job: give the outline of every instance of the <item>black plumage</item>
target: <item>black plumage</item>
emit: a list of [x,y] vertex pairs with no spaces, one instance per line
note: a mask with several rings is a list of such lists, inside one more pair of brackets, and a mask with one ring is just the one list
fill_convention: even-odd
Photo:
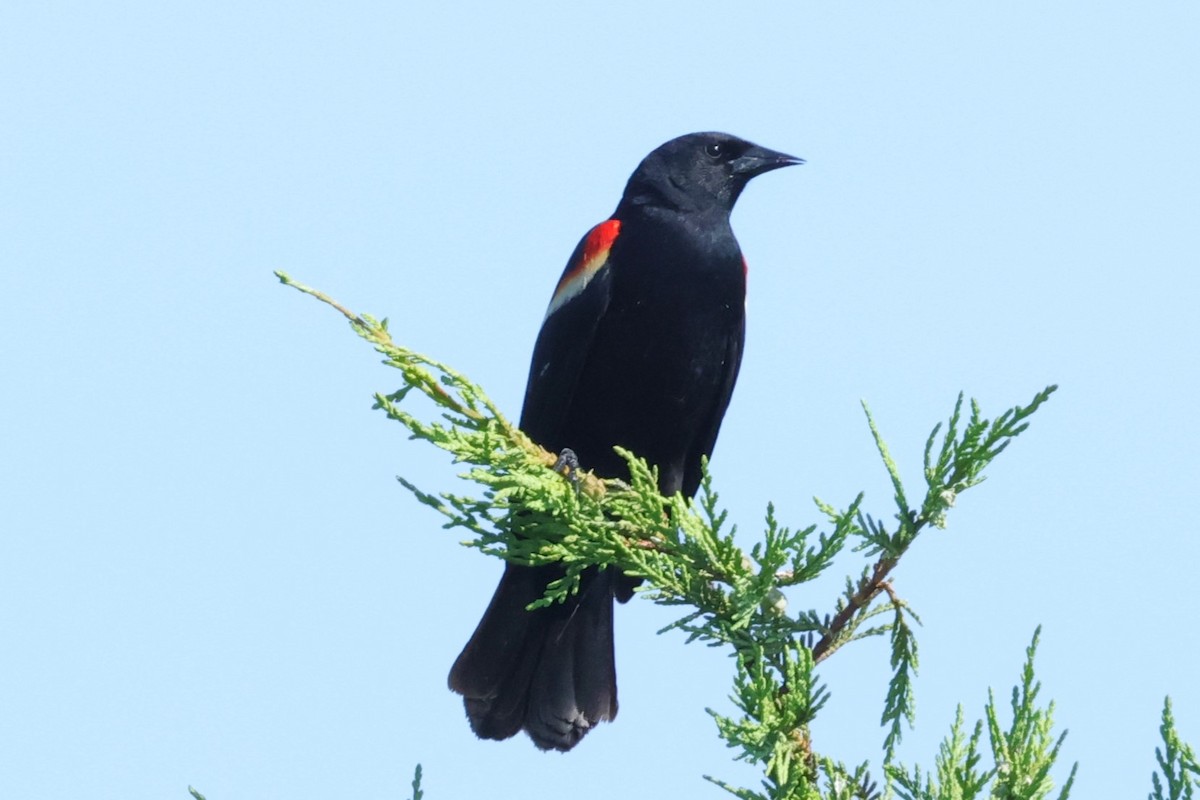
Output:
[[[691,495],[699,488],[701,458],[711,454],[737,378],[744,343],[746,266],[730,225],[730,213],[745,184],[757,174],[803,161],[721,133],[696,133],[670,140],[647,156],[633,173],[613,217],[591,230],[577,246],[554,293],[534,349],[521,420],[522,429],[547,450],[573,449],[583,467],[608,478],[627,476],[626,464],[612,449],[622,445],[658,467],[661,492]],[[579,594],[565,603],[531,612],[525,610],[562,571],[556,566],[529,568],[509,564],[482,620],[450,672],[449,687],[463,696],[471,728],[482,738],[505,739],[524,729],[541,749],[569,750],[598,722],[616,717],[617,696],[613,647],[613,597],[625,602],[637,583],[612,569],[586,571]]]

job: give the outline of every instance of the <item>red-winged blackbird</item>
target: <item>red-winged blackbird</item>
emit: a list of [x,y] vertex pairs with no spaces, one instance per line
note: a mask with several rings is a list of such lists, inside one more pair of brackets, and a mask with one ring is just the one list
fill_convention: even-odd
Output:
[[[553,294],[534,349],[520,426],[532,439],[553,453],[570,448],[583,467],[605,477],[628,477],[627,464],[612,451],[615,444],[631,450],[658,468],[661,493],[693,495],[699,486],[701,458],[711,453],[739,371],[744,335],[746,265],[730,225],[730,212],[747,182],[756,175],[803,161],[721,133],[694,133],[669,141],[650,153],[632,174],[614,215],[586,234],[572,255]],[[530,568],[509,564],[483,618],[449,674],[449,688],[462,695],[472,730],[483,739],[507,739],[524,728],[540,749],[570,750],[598,721],[614,719],[617,709],[613,638],[613,597],[625,603],[638,582],[612,569],[585,571],[578,594],[567,602],[531,612],[525,606],[542,596],[547,583],[563,574],[557,565]]]

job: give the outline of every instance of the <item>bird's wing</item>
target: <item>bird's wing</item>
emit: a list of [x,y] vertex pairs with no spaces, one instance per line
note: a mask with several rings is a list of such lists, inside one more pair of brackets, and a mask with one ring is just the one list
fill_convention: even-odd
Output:
[[551,300],[534,348],[520,424],[523,431],[544,447],[555,451],[567,445],[558,441],[565,416],[569,408],[599,322],[607,308],[611,297],[612,283],[609,255],[620,230],[620,221],[611,219],[594,227],[580,241],[568,262]]
[[735,333],[727,342],[723,366],[724,372],[722,383],[706,419],[697,429],[697,434],[684,465],[682,490],[686,496],[694,495],[698,488],[701,480],[701,456],[711,456],[722,420],[730,401],[740,368],[745,332],[745,318]]

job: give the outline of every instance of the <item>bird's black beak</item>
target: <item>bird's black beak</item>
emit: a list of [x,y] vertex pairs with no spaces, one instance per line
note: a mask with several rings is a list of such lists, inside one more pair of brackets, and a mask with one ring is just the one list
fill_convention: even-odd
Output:
[[731,162],[733,173],[748,179],[772,170],[788,166],[805,164],[804,159],[767,149],[756,145],[750,148],[739,157]]

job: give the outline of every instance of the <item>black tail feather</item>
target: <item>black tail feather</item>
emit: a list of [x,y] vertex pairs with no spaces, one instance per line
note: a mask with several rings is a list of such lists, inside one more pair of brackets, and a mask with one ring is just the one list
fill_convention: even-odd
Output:
[[531,568],[509,565],[478,627],[451,670],[449,684],[452,690],[462,695],[472,730],[482,738],[505,740],[524,728],[540,749],[570,750],[597,722],[614,719],[618,708],[613,650],[613,570],[589,570],[582,576],[580,592],[566,602],[530,612],[524,608],[543,594],[546,584],[562,574],[558,567]]

